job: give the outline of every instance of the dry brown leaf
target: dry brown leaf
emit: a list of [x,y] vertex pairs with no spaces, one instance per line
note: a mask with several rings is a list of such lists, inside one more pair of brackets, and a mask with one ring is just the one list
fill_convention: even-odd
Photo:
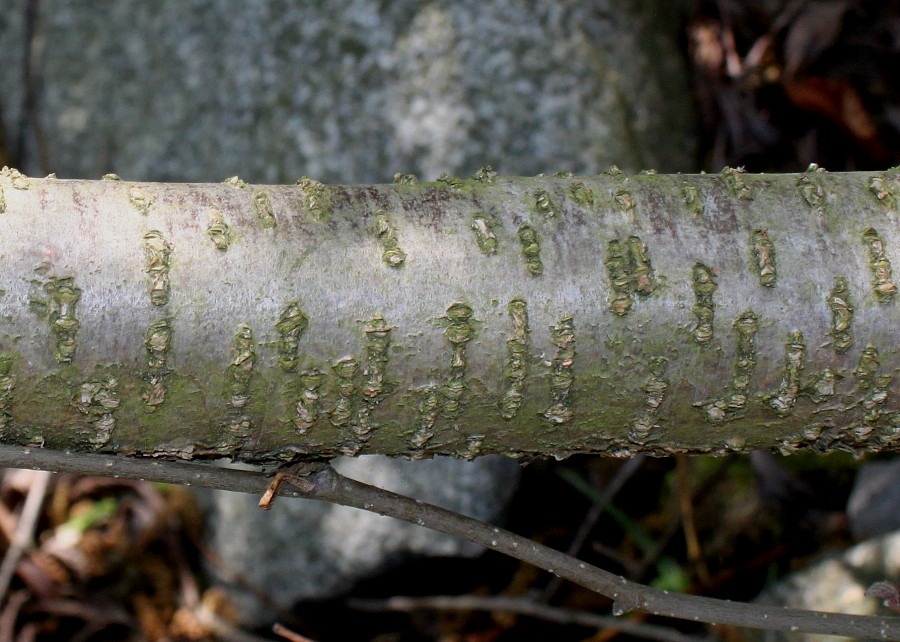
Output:
[[847,131],[869,155],[876,160],[887,158],[888,152],[877,136],[877,128],[856,89],[846,79],[834,79],[819,77],[813,77],[801,80],[788,80],[785,84],[786,94],[794,105],[803,110],[823,116]]

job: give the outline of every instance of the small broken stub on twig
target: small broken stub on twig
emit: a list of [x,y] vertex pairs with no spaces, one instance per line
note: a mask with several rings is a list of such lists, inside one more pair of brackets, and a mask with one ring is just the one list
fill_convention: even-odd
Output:
[[260,500],[258,505],[261,509],[266,511],[271,509],[277,496],[284,479],[284,473],[276,473]]

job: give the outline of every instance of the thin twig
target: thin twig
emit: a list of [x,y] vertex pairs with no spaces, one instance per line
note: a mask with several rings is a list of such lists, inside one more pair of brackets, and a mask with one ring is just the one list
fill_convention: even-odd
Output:
[[35,473],[23,506],[14,534],[0,568],[0,604],[4,601],[10,584],[23,554],[32,544],[35,531],[42,505],[47,493],[51,476],[49,472],[40,471]]
[[[298,470],[306,474],[284,474],[295,488],[282,487],[281,496],[303,497],[354,507],[397,518],[455,536],[535,565],[613,599],[616,614],[638,609],[653,614],[700,622],[795,632],[818,633],[851,637],[900,641],[900,618],[850,615],[747,604],[668,592],[635,583],[509,532],[435,506],[345,478],[323,462],[311,462]],[[0,465],[77,473],[138,478],[161,482],[200,486],[262,495],[269,485],[264,473],[194,464],[81,453],[70,453],[5,445],[0,447]]]
[[364,611],[394,611],[407,612],[423,609],[450,611],[497,611],[517,614],[566,625],[576,625],[600,629],[614,629],[638,637],[666,642],[696,642],[707,639],[681,633],[665,627],[633,621],[612,616],[603,616],[588,612],[554,607],[524,598],[501,596],[439,596],[419,597],[397,596],[382,600],[353,599],[348,601],[348,607]]
[[613,600],[613,613],[618,615],[637,610],[651,614],[693,621],[761,629],[825,634],[900,641],[900,618],[847,615],[741,603],[671,592],[639,584],[507,531],[454,512],[343,477],[330,466],[317,463],[310,467],[308,475],[285,474],[285,480],[297,486],[302,496],[354,507],[397,518],[455,536],[535,565],[601,594]]

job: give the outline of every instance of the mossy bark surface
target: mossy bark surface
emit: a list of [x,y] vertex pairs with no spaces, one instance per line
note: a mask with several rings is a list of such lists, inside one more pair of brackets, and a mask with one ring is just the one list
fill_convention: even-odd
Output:
[[471,179],[337,187],[306,179],[297,185],[177,184],[31,179],[6,169],[0,177],[0,290],[0,422],[3,442],[66,449],[192,458],[226,456],[257,462],[365,452],[407,456],[505,454],[514,456],[744,451],[757,448],[833,450],[894,449],[900,444],[900,403],[896,389],[898,308],[892,263],[900,260],[900,173],[750,175],[734,170],[712,175],[501,177],[484,170]]

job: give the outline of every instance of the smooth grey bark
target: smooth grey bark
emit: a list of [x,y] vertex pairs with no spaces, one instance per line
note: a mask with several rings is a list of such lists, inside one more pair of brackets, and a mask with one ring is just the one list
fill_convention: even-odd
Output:
[[897,173],[750,175],[731,169],[719,175],[666,175],[504,178],[483,170],[470,180],[361,186],[328,186],[306,179],[294,186],[167,184],[29,179],[7,169],[0,180],[6,205],[0,235],[4,315],[2,405],[4,442],[191,458],[226,455],[254,461],[369,453],[412,456],[510,454],[727,452],[760,448],[833,450],[894,448],[898,441],[897,400],[891,386],[899,362],[895,345],[896,295],[891,263],[898,240]]

